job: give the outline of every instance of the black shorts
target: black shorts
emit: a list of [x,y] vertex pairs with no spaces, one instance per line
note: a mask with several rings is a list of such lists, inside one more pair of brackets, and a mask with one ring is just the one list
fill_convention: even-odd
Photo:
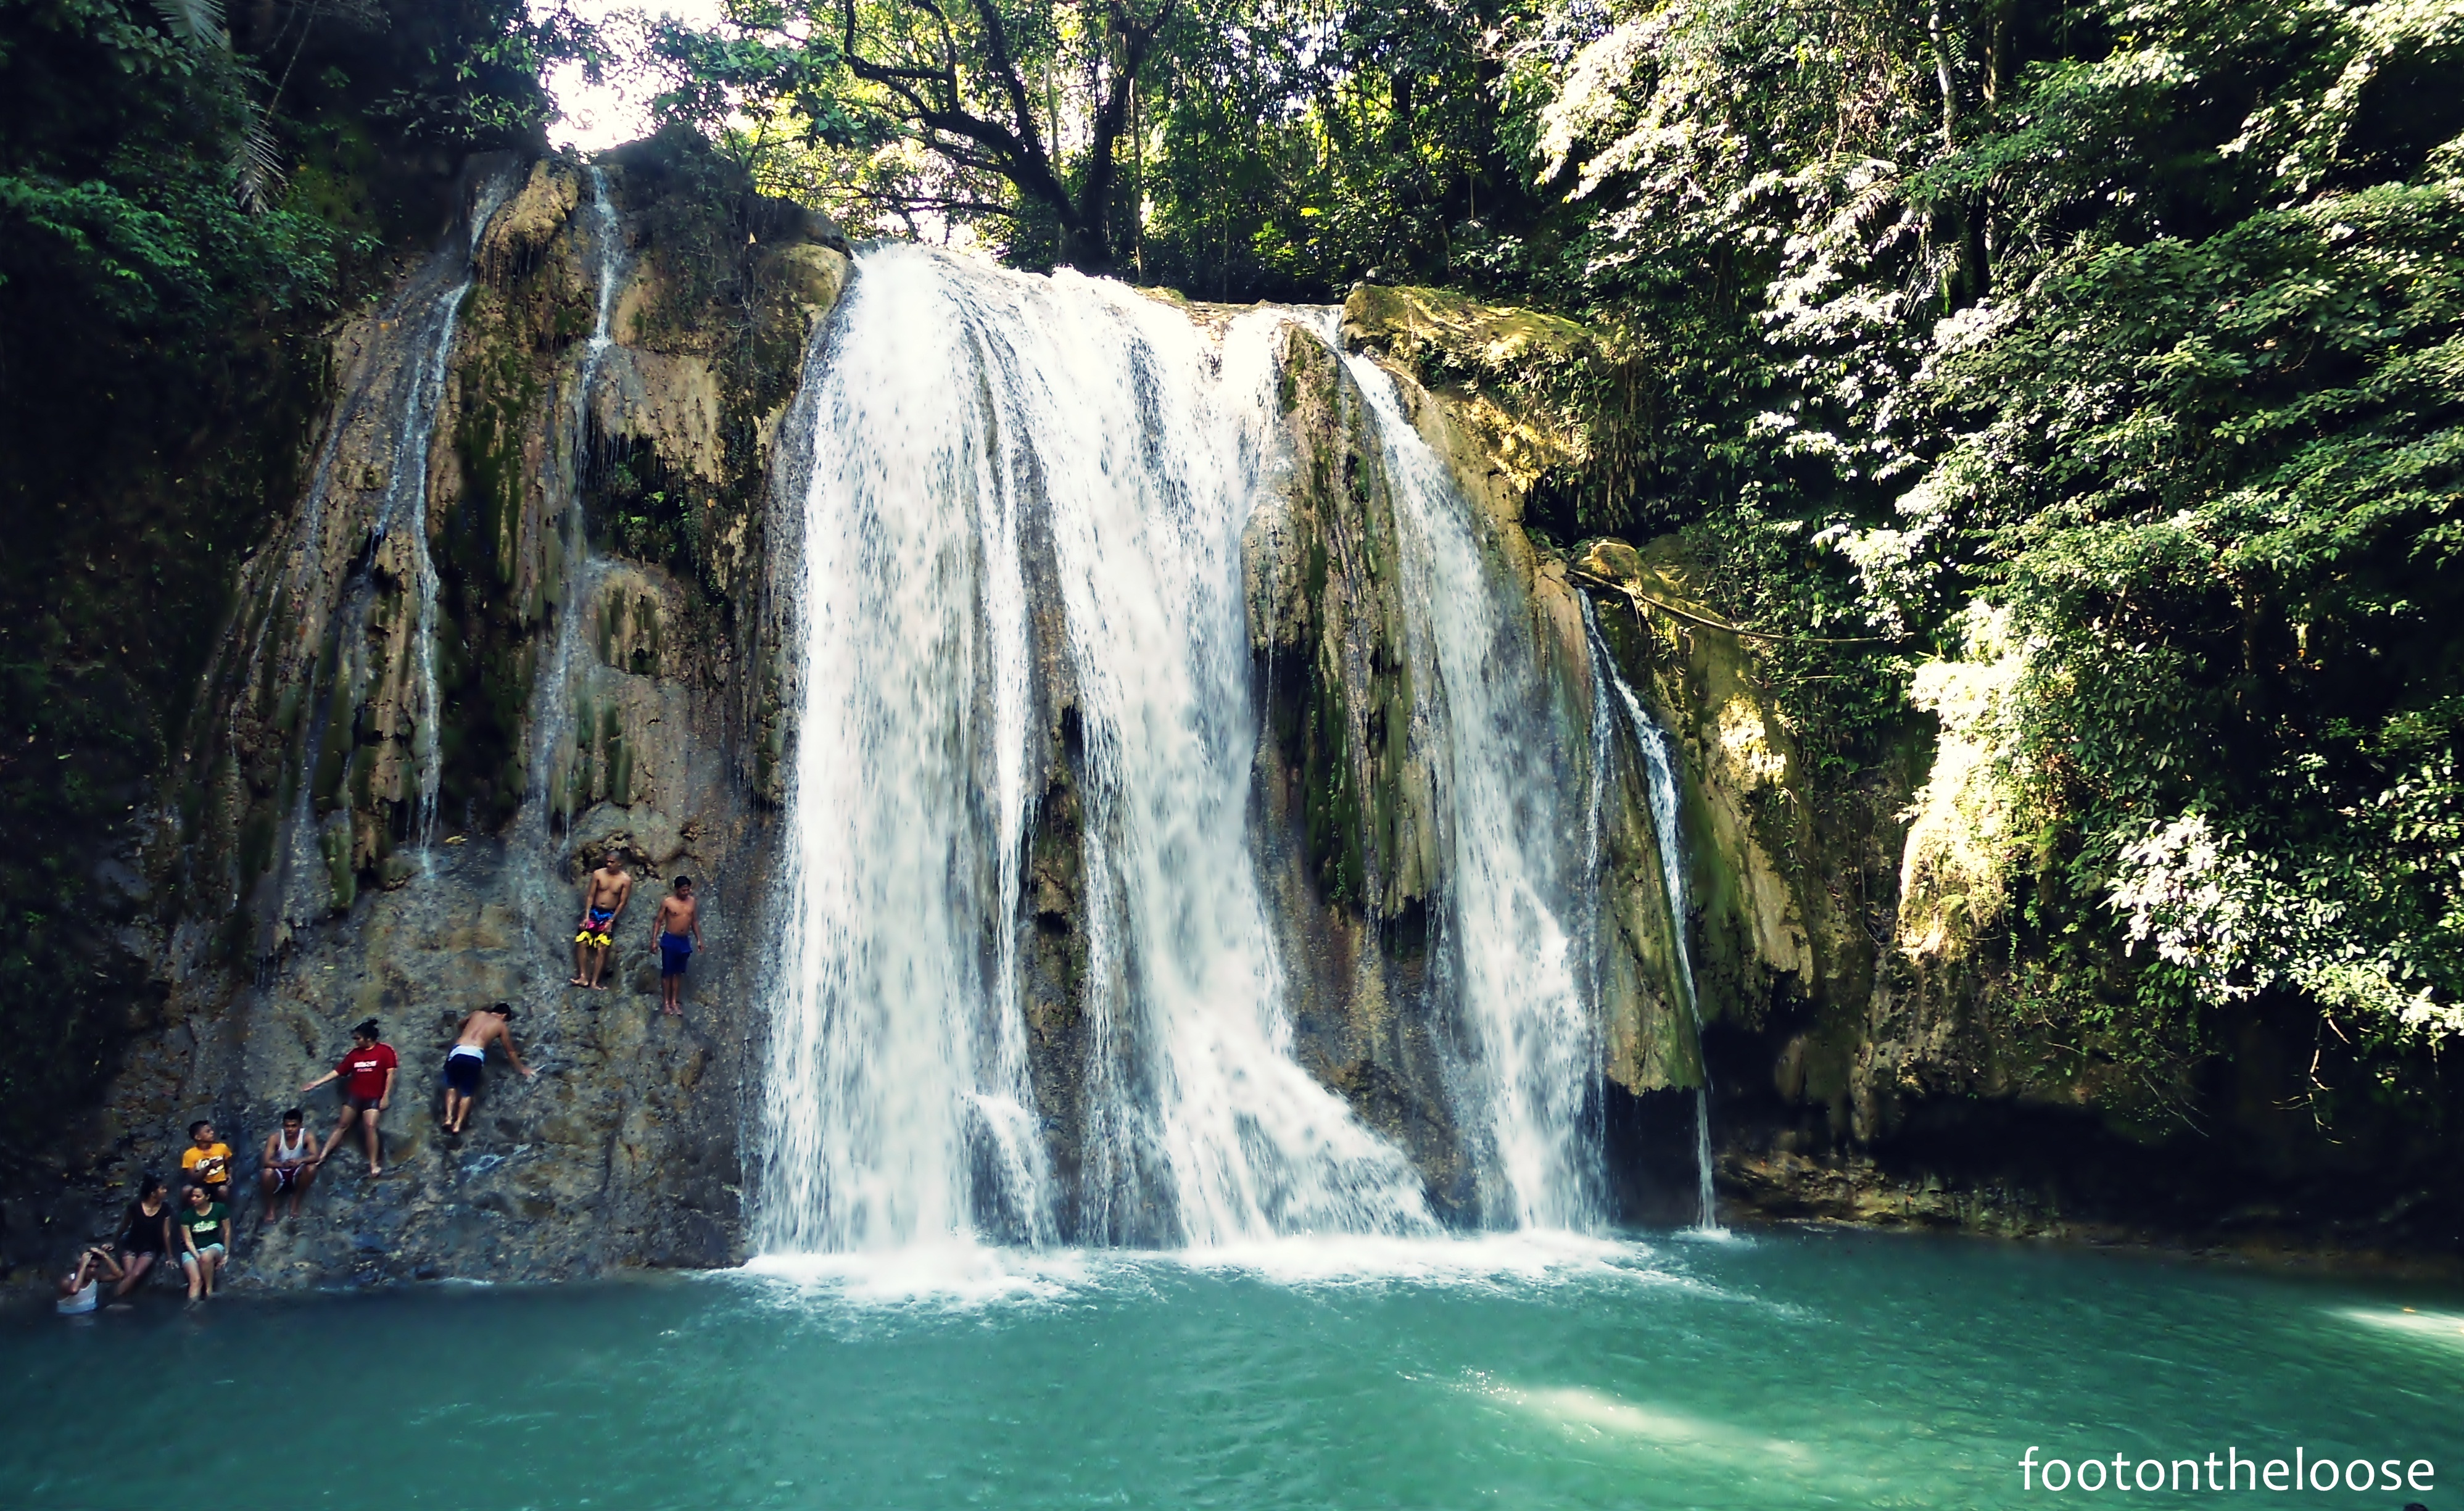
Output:
[[474,1056],[451,1055],[445,1062],[442,1078],[446,1085],[461,1095],[474,1095],[481,1083],[484,1059]]
[[350,1108],[363,1112],[379,1110],[381,1098],[365,1098],[346,1094],[344,1100]]

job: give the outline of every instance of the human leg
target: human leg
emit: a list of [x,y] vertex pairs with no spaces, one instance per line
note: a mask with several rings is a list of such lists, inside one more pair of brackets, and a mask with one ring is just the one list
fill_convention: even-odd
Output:
[[333,1154],[359,1115],[359,1109],[346,1101],[334,1130],[325,1143],[318,1157],[320,1162]]
[[308,1186],[317,1172],[318,1166],[312,1163],[297,1167],[288,1189],[289,1214],[296,1221]]
[[383,1170],[379,1109],[371,1107],[362,1110],[361,1121],[369,1167],[369,1173],[372,1177],[382,1175]]
[[269,1168],[260,1171],[260,1198],[263,1224],[272,1225],[278,1220],[275,1209],[277,1194],[281,1187],[281,1177],[275,1169]]
[[122,1275],[113,1292],[114,1300],[122,1298],[135,1288],[152,1269],[157,1258],[156,1254],[127,1252],[122,1255]]
[[180,1262],[187,1281],[188,1298],[192,1301],[198,1299],[203,1279],[200,1257],[194,1254],[183,1252],[180,1257]]

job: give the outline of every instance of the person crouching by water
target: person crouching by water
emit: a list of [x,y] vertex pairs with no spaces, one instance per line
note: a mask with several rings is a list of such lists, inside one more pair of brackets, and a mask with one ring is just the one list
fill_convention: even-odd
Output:
[[462,1020],[455,1044],[449,1052],[442,1076],[445,1084],[443,1127],[445,1131],[458,1136],[463,1130],[481,1081],[488,1044],[500,1042],[511,1064],[526,1079],[536,1077],[536,1070],[522,1062],[509,1026],[516,1013],[509,1003],[499,1002],[473,1011]]
[[584,909],[575,939],[574,952],[575,974],[568,984],[597,990],[605,990],[601,981],[617,921],[629,900],[634,881],[625,869],[621,850],[611,845],[605,853],[603,865],[583,878]]
[[193,1147],[182,1151],[181,1162],[184,1179],[189,1183],[206,1186],[216,1201],[228,1201],[230,1194],[230,1180],[233,1150],[220,1140],[210,1121],[201,1120],[188,1126]]
[[312,1134],[304,1127],[304,1110],[296,1106],[281,1113],[279,1131],[268,1135],[261,1157],[261,1200],[263,1224],[270,1226],[277,1221],[277,1203],[287,1195],[290,1215],[295,1220],[321,1157]]
[[680,874],[671,882],[672,895],[660,901],[653,927],[654,942],[660,953],[663,997],[662,1012],[670,1016],[681,1016],[680,992],[691,955],[701,945],[693,880]]
[[213,1198],[205,1186],[188,1187],[186,1203],[174,1215],[181,1244],[180,1261],[187,1279],[189,1299],[212,1295],[217,1276],[229,1266],[233,1243],[226,1204]]
[[119,1266],[122,1273],[112,1298],[116,1301],[129,1294],[172,1250],[172,1206],[162,1181],[150,1173],[143,1177],[138,1198],[130,1206],[117,1242],[120,1251]]
[[77,1267],[59,1281],[55,1310],[67,1316],[93,1312],[98,1307],[99,1283],[104,1279],[121,1281],[124,1273],[106,1247],[91,1244],[81,1252]]
[[400,1059],[391,1047],[380,1041],[380,1024],[373,1018],[353,1028],[354,1044],[330,1072],[301,1086],[304,1093],[341,1077],[346,1103],[336,1127],[316,1160],[319,1165],[331,1156],[356,1120],[362,1128],[371,1178],[383,1175],[380,1114],[388,1107]]

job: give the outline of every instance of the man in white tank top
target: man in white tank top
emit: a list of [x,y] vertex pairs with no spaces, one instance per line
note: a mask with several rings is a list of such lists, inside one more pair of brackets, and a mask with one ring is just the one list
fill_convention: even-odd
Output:
[[314,1139],[304,1128],[304,1111],[297,1106],[282,1113],[280,1130],[268,1136],[262,1154],[261,1192],[264,1223],[270,1225],[277,1221],[276,1203],[287,1194],[290,1214],[295,1218],[319,1164],[319,1151]]

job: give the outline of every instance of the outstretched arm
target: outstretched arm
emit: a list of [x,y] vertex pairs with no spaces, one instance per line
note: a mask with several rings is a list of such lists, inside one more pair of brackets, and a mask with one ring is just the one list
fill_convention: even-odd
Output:
[[341,1073],[338,1070],[328,1070],[325,1074],[300,1086],[302,1092],[311,1091],[337,1079]]

